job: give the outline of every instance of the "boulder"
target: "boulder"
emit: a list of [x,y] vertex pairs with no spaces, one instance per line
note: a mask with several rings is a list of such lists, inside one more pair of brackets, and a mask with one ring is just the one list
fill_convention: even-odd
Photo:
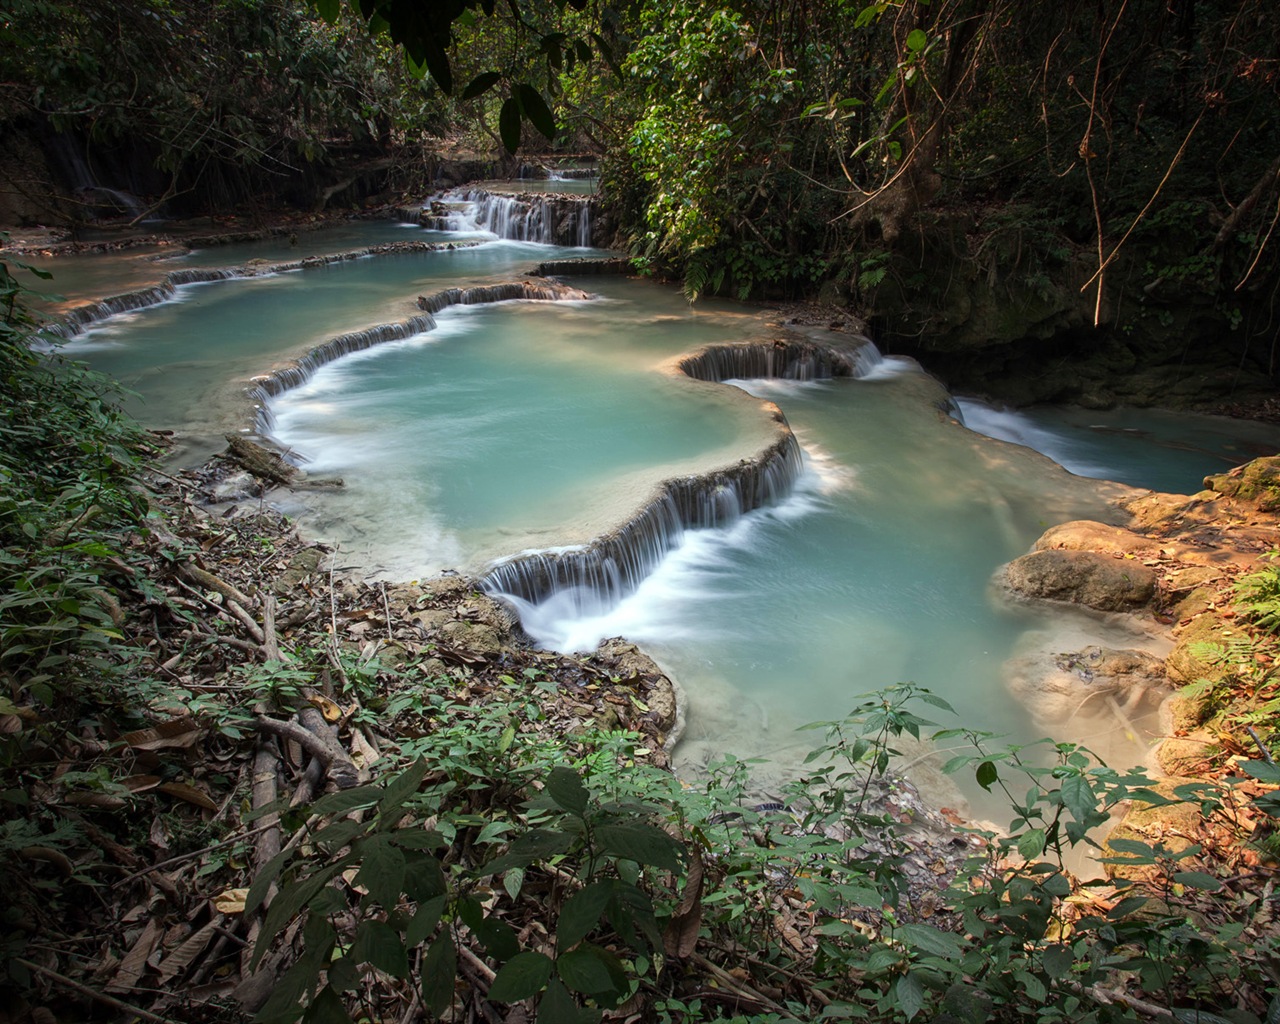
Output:
[[1280,512],[1280,455],[1255,459],[1246,465],[1236,467],[1225,474],[1213,475],[1204,478],[1204,485],[1206,489],[1255,505],[1261,511]]
[[1055,526],[1046,531],[1035,543],[1033,551],[1052,550],[1091,551],[1102,554],[1117,555],[1131,554],[1140,557],[1158,557],[1161,551],[1158,542],[1127,529],[1088,520],[1077,520]]
[[1133,612],[1147,606],[1155,596],[1157,576],[1153,570],[1130,558],[1121,559],[1095,552],[1057,549],[1036,551],[1016,559],[998,572],[997,578],[1016,598],[1065,602],[1105,612]]

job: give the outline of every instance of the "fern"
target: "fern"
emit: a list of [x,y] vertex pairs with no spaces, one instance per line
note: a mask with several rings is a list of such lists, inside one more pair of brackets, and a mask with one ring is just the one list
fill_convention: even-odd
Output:
[[[1244,615],[1261,628],[1271,633],[1280,633],[1280,567],[1273,565],[1258,572],[1241,577],[1235,585],[1235,593]],[[1273,550],[1270,557],[1277,555]]]

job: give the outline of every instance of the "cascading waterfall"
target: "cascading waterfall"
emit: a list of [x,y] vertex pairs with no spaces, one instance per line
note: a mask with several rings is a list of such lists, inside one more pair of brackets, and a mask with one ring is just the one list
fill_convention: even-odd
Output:
[[692,378],[707,381],[766,378],[807,381],[837,377],[862,377],[881,361],[879,353],[869,341],[848,350],[801,340],[781,339],[766,344],[714,345],[681,358],[676,365],[679,370]]
[[744,513],[778,501],[789,494],[803,467],[803,456],[795,436],[787,428],[776,442],[753,459],[710,473],[663,482],[654,496],[620,528],[580,548],[522,554],[498,563],[483,576],[480,584],[489,593],[537,603],[554,594],[569,593],[580,603],[610,606],[634,590],[668,553],[681,543],[685,529],[723,527]]
[[338,253],[272,264],[209,269],[185,269],[168,272],[156,286],[107,298],[63,313],[59,321],[42,326],[41,333],[48,338],[70,338],[83,333],[94,324],[114,316],[171,301],[176,297],[178,288],[188,285],[254,277],[315,268],[371,256],[405,253],[447,251],[475,246],[478,242],[440,243],[413,241],[405,241],[380,244]]
[[[803,452],[780,410],[774,410],[780,433],[776,441],[753,458],[713,472],[663,482],[647,504],[620,528],[580,548],[520,554],[497,564],[480,581],[487,592],[523,603],[537,604],[553,595],[566,595],[583,610],[612,606],[636,588],[667,554],[681,543],[685,529],[728,526],[743,514],[773,504],[789,495],[803,468]],[[880,353],[866,340],[847,348],[800,340],[779,340],[771,342],[710,346],[675,361],[672,368],[694,379],[711,382],[752,377],[768,377],[798,380],[861,376],[876,365]]]
[[428,202],[415,219],[426,228],[448,231],[485,231],[504,239],[554,245],[589,247],[594,243],[593,197],[531,193],[502,194],[480,189],[465,189],[450,192]]

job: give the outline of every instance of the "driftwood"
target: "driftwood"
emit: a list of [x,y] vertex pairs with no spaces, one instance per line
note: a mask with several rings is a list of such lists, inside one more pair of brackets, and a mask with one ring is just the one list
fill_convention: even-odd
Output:
[[277,453],[270,450],[259,444],[239,435],[227,434],[228,450],[220,456],[226,461],[234,463],[258,479],[279,485],[286,485],[292,483],[298,475],[298,470],[289,464]]

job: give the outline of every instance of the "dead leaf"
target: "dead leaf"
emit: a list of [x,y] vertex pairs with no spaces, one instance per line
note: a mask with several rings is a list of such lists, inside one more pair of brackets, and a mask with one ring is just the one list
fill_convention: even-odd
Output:
[[104,988],[111,992],[129,992],[137,985],[147,965],[147,961],[161,934],[160,926],[154,918],[148,921],[143,931],[129,952],[123,959],[113,979]]
[[143,792],[157,787],[161,783],[162,779],[158,776],[152,775],[134,775],[121,780],[121,784],[127,788],[133,793]]
[[150,843],[155,847],[161,850],[169,850],[169,845],[168,838],[163,824],[162,816],[157,816],[153,818],[149,834]]
[[308,697],[309,701],[320,710],[325,720],[330,723],[338,721],[342,718],[342,711],[338,704],[327,697],[319,694],[314,694]]
[[695,950],[701,923],[701,899],[703,886],[704,870],[700,851],[694,846],[687,870],[685,886],[680,904],[669,921],[663,937],[665,949],[668,955],[683,958],[690,956]]
[[19,855],[25,859],[35,861],[42,861],[54,865],[65,877],[70,877],[74,870],[72,862],[63,853],[50,847],[36,846],[30,846],[20,850]]
[[248,892],[248,888],[233,888],[224,891],[213,898],[214,907],[222,914],[236,914],[243,913]]
[[158,791],[193,804],[207,810],[214,811],[218,810],[218,805],[204,793],[198,789],[185,783],[170,782],[163,783],[156,787]]
[[136,750],[151,751],[165,749],[189,749],[202,737],[204,731],[192,718],[183,716],[160,724],[156,726],[127,733],[121,736],[121,741]]
[[[166,983],[185,970],[210,942],[222,921],[221,916],[217,915],[211,921],[188,938],[159,964],[160,984]],[[230,891],[237,891],[247,894],[247,889]],[[242,897],[240,904],[241,911],[244,905]]]
[[103,810],[118,810],[124,808],[128,802],[122,798],[103,793],[80,791],[67,794],[62,800],[63,804],[82,807],[90,807]]

